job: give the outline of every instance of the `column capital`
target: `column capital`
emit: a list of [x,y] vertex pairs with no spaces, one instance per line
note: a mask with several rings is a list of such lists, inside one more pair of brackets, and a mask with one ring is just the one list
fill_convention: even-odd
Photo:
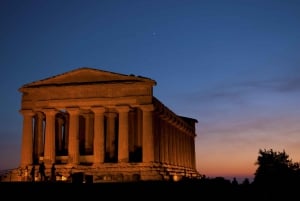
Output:
[[139,108],[143,110],[144,111],[149,111],[149,112],[154,110],[154,106],[151,104],[147,104],[149,105],[139,105]]
[[41,111],[36,111],[36,113],[35,113],[37,118],[42,119],[44,118],[44,113]]
[[91,107],[91,111],[95,113],[96,114],[101,114],[105,112],[105,108],[100,106],[93,106],[95,107]]
[[80,113],[80,108],[78,107],[69,107],[65,109],[67,110],[66,111],[70,114],[71,114],[75,115]]
[[121,106],[117,106],[116,109],[118,112],[129,112],[130,108],[129,106],[123,105],[119,105]]
[[57,111],[56,109],[52,108],[45,108],[47,109],[43,109],[42,112],[43,112],[47,115],[56,115]]
[[109,112],[105,113],[105,116],[108,117],[113,118],[117,117],[117,113],[115,112]]
[[32,111],[34,110],[26,109],[22,109],[18,111],[20,112],[20,113],[25,116],[25,115],[28,116],[33,116],[36,114]]

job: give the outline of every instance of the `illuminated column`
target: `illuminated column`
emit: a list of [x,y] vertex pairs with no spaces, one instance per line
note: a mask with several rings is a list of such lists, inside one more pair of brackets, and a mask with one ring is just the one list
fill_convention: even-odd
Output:
[[196,167],[194,165],[195,159],[195,155],[194,150],[195,152],[195,147],[193,147],[194,145],[193,140],[194,142],[194,139],[190,134],[186,137],[188,137],[188,143],[190,154],[190,167],[192,168]]
[[170,164],[174,164],[173,155],[173,149],[172,144],[173,138],[172,134],[170,130],[170,124],[171,123],[167,122],[167,126],[168,140],[168,154],[169,162]]
[[194,149],[195,151],[194,147],[191,147],[194,145],[193,140],[194,140],[193,137],[192,138],[189,134],[187,137],[188,137],[188,143],[190,158],[190,167],[193,168],[194,168],[195,156]]
[[177,135],[176,131],[174,127],[174,124],[170,124],[170,128],[172,133],[172,143],[173,157],[174,165],[178,165],[177,162],[178,153],[176,143]]
[[35,120],[34,129],[35,129],[34,134],[35,138],[34,139],[34,151],[36,159],[39,161],[39,157],[43,156],[44,148],[44,125],[43,127],[44,116],[42,112],[37,112],[35,116]]
[[57,124],[56,131],[56,140],[55,138],[57,149],[58,151],[62,151],[63,149],[63,129],[62,131],[64,120],[60,117],[59,116],[56,120]]
[[181,136],[182,134],[182,142],[183,140],[182,149],[184,154],[183,159],[183,165],[186,167],[190,166],[188,165],[190,156],[190,154],[188,150],[189,150],[189,148],[187,136],[185,132],[186,131],[182,131]]
[[193,145],[193,139],[194,141],[193,137],[189,137],[189,141],[190,153],[191,156],[190,161],[190,167],[193,168],[197,166],[194,166],[195,160],[196,155],[195,157],[194,147],[192,147]]
[[165,120],[163,122],[163,127],[162,125],[163,130],[164,140],[164,157],[165,161],[164,162],[168,164],[170,164],[169,151],[169,133],[167,131],[167,124]]
[[191,146],[190,144],[191,148],[192,156],[192,164],[191,164],[193,168],[196,168],[196,160],[195,145],[195,138],[194,137],[190,137],[191,144],[190,142]]
[[85,119],[85,149],[89,151],[91,151],[93,143],[92,128],[93,124],[92,124],[93,122],[91,118],[91,114],[89,113],[84,115]]
[[136,133],[135,126],[137,122],[136,120],[134,111],[130,111],[128,115],[129,115],[129,128],[130,132],[127,134],[129,135],[128,138],[129,148],[129,152],[132,153],[134,152],[135,144],[135,138],[137,131]]
[[143,145],[142,137],[143,133],[143,125],[142,121],[143,117],[142,111],[139,109],[137,109],[137,129],[136,142],[137,146],[141,148]]
[[189,135],[188,133],[184,133],[185,142],[184,147],[185,153],[186,151],[187,165],[189,167],[191,167],[191,162],[192,156],[191,149],[190,145],[191,147]]
[[32,110],[21,110],[20,112],[22,113],[23,117],[23,129],[22,138],[21,157],[21,161],[20,166],[22,167],[26,167],[27,165],[31,165],[33,161],[32,157],[33,151],[33,118],[34,112],[33,114]]
[[70,116],[69,119],[69,136],[68,153],[68,157],[69,157],[68,161],[69,165],[77,165],[79,162],[79,112],[80,112],[78,108],[68,108],[67,110]]
[[52,109],[46,109],[48,110],[44,110],[44,112],[46,116],[46,120],[45,137],[45,142],[44,159],[44,163],[46,164],[50,164],[55,163],[55,117],[56,111]]
[[182,152],[181,148],[183,143],[185,142],[183,140],[182,142],[181,135],[180,131],[177,126],[173,129],[175,129],[176,135],[176,140],[175,144],[176,142],[177,158],[177,165],[182,166],[182,157],[181,157],[183,153]]
[[116,146],[115,141],[116,143],[115,128],[115,123],[116,113],[108,112],[110,113],[106,113],[107,115],[107,125],[106,142],[106,150],[108,153],[109,159],[114,159],[115,155]]
[[182,161],[182,165],[185,167],[187,167],[186,159],[187,155],[186,151],[187,141],[186,142],[187,138],[186,131],[185,128],[182,132],[181,130],[181,135],[182,143],[181,147],[182,153],[181,159]]
[[165,152],[164,148],[165,146],[165,142],[164,140],[165,136],[163,132],[163,120],[159,118],[159,127],[160,143],[160,162],[165,163],[165,158],[164,156]]
[[190,156],[190,154],[188,152],[188,141],[187,137],[188,137],[184,131],[181,131],[181,137],[183,142],[181,148],[181,149],[184,154],[182,156],[182,163],[185,167],[187,166],[186,161]]
[[68,149],[69,145],[69,115],[65,114],[64,117],[64,132],[63,149],[65,153]]
[[118,162],[128,162],[129,160],[129,150],[128,141],[129,143],[128,136],[128,129],[129,127],[128,122],[129,124],[128,117],[129,107],[127,106],[119,106],[116,108],[119,113],[119,123],[118,142]]
[[104,116],[105,108],[101,107],[96,107],[92,108],[92,110],[94,113],[94,142],[93,151],[94,157],[93,162],[96,166],[104,162],[104,158],[105,152],[104,147],[105,149],[104,138]]
[[189,167],[189,156],[190,158],[189,147],[191,146],[190,144],[190,140],[188,135],[185,136],[185,142],[184,140],[185,144],[184,142],[185,148],[184,147],[185,155],[185,159],[184,163],[186,167]]
[[175,141],[174,143],[176,147],[176,165],[182,165],[181,162],[181,158],[182,152],[180,152],[180,149],[181,145],[185,142],[181,141],[180,140],[180,129],[179,131],[178,126],[176,123],[173,128],[174,129],[175,137]]
[[185,158],[184,153],[184,144],[186,143],[184,134],[183,133],[181,130],[178,130],[178,136],[179,138],[178,143],[179,153],[180,153],[179,157],[180,165],[184,166],[184,162]]
[[172,166],[173,165],[175,164],[174,159],[174,154],[175,154],[173,145],[174,137],[171,127],[170,121],[168,124],[168,132],[170,136],[170,148],[169,152],[171,161]]
[[140,106],[142,110],[143,114],[143,123],[142,121],[143,129],[143,135],[142,140],[143,144],[142,153],[142,158],[143,162],[153,162],[154,160],[154,144],[153,133],[153,129],[152,120],[153,122],[152,112],[154,108],[153,105],[142,105],[144,106]]

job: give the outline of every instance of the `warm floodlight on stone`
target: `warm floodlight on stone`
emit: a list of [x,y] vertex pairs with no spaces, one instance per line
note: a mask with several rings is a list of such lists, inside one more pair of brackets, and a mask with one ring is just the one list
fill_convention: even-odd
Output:
[[[141,76],[127,75],[89,68],[79,68],[74,70],[48,78],[23,85],[19,90],[22,94],[20,113],[23,117],[22,145],[20,166],[7,174],[2,180],[17,181],[25,181],[24,168],[32,170],[36,181],[40,181],[39,166],[43,162],[45,166],[46,181],[52,179],[67,182],[79,182],[83,183],[149,181],[173,180],[177,181],[183,178],[195,178],[200,176],[196,169],[195,141],[196,133],[195,129],[196,119],[177,115],[156,98],[153,94],[153,87],[157,84],[154,80]],[[33,179],[26,178],[26,182]],[[26,177],[32,177],[28,173]]]

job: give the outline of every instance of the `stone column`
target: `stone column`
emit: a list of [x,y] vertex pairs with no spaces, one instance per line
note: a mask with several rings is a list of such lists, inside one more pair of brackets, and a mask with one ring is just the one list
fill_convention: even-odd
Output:
[[186,167],[190,167],[189,163],[192,161],[190,161],[192,158],[190,151],[190,146],[189,142],[190,143],[188,134],[186,133],[184,134],[185,140],[184,149],[186,153],[186,157],[187,159],[183,161],[187,164],[185,164]]
[[186,142],[188,157],[188,165],[191,169],[193,167],[192,163],[193,157],[192,149],[191,144],[192,146],[191,139],[193,138],[189,137],[189,134],[187,134],[186,137]]
[[193,168],[196,168],[196,159],[195,144],[195,139],[194,137],[190,137],[190,141],[191,151],[192,161],[191,159],[191,164]]
[[184,151],[184,147],[185,141],[183,137],[182,129],[177,125],[176,128],[177,135],[177,139],[176,143],[178,152],[178,165],[183,166],[184,166],[184,157],[185,159],[184,155],[185,153]]
[[63,126],[64,120],[60,117],[59,116],[56,120],[57,124],[56,131],[56,148],[57,146],[56,151],[57,149],[60,153],[63,149]]
[[164,138],[164,162],[168,164],[170,164],[169,149],[169,134],[167,128],[167,124],[166,120],[163,120],[163,126],[162,126]]
[[69,119],[69,134],[68,155],[68,164],[71,165],[77,165],[79,162],[79,111],[80,113],[79,108],[67,108],[67,112],[68,112],[70,116]]
[[177,147],[178,153],[178,164],[182,166],[184,162],[183,163],[184,159],[184,155],[182,153],[184,149],[183,149],[185,141],[182,135],[182,133],[180,129],[177,129],[177,145],[178,149]]
[[173,160],[173,164],[176,165],[177,165],[177,161],[178,153],[176,143],[177,133],[175,131],[174,126],[171,122],[170,125],[170,130],[172,134],[171,133],[172,137],[172,149],[173,157],[172,155]]
[[92,124],[93,122],[91,116],[91,114],[89,113],[87,114],[85,114],[85,147],[84,145],[86,152],[87,150],[89,154],[92,150],[93,141],[92,128],[93,124]]
[[20,166],[22,167],[26,167],[27,165],[31,165],[33,161],[32,157],[33,151],[33,122],[32,117],[33,119],[34,113],[33,114],[32,110],[21,110],[20,112],[22,113],[23,117],[23,130],[22,137],[21,156],[21,161]]
[[166,126],[168,137],[168,155],[169,163],[173,165],[174,164],[173,155],[174,155],[173,150],[172,141],[173,143],[173,136],[170,130],[170,124],[171,123],[167,122],[167,126]]
[[160,143],[160,162],[165,163],[165,142],[166,144],[165,139],[165,135],[163,131],[163,120],[159,118],[159,127]]
[[133,153],[134,151],[134,150],[136,143],[135,145],[135,140],[136,132],[137,134],[136,128],[135,126],[137,122],[135,116],[135,111],[129,111],[128,116],[129,114],[129,124],[128,122],[129,128],[128,127],[129,131],[128,136],[129,149],[129,153]]
[[44,116],[42,112],[37,112],[35,117],[35,121],[34,128],[35,129],[34,134],[35,138],[34,139],[34,149],[35,156],[38,162],[41,156],[43,156],[44,150],[44,125],[43,127]]
[[182,142],[181,147],[182,153],[184,153],[182,158],[182,162],[183,166],[187,167],[187,161],[190,159],[187,159],[191,156],[190,155],[188,151],[187,136],[185,132],[183,131],[181,131],[181,136],[183,144]]
[[177,134],[173,123],[171,123],[170,126],[171,126],[172,138],[172,143],[173,157],[174,165],[178,165],[178,152],[177,148],[178,148],[176,143],[177,139]]
[[152,105],[143,105],[139,107],[142,109],[143,113],[143,121],[142,123],[143,127],[142,146],[142,161],[145,162],[154,162],[154,147],[153,128],[153,119],[152,112],[154,108],[154,106]]
[[48,110],[44,110],[44,112],[46,116],[46,120],[45,137],[45,142],[44,159],[44,163],[50,165],[53,163],[55,163],[55,156],[56,158],[55,151],[55,119],[56,111],[53,109],[46,109]]
[[193,138],[191,138],[189,133],[186,133],[186,144],[189,160],[188,165],[191,169],[192,167],[193,156],[192,149],[194,149],[190,146],[192,145],[191,143],[191,139]]
[[137,118],[137,128],[136,139],[136,143],[135,143],[140,149],[143,145],[142,138],[143,133],[142,135],[143,131],[143,125],[142,121],[143,117],[142,111],[139,109],[138,108],[136,112]]
[[105,151],[104,147],[105,149],[104,138],[105,140],[104,133],[104,116],[105,108],[101,107],[93,107],[92,110],[94,113],[94,139],[93,154],[94,158],[93,159],[93,165],[96,166],[104,162]]
[[128,117],[129,107],[127,106],[119,106],[116,108],[119,113],[119,123],[118,142],[118,162],[128,162],[129,160],[129,150],[128,141],[129,143],[128,136],[128,129],[129,127],[128,122],[129,124]]
[[105,114],[107,114],[107,125],[106,142],[106,152],[108,152],[109,161],[115,159],[116,144],[115,127],[115,123],[116,113],[110,112]]
[[63,147],[64,153],[67,152],[69,145],[69,115],[66,114],[68,113],[65,113],[64,118],[64,132]]
[[188,147],[187,140],[187,136],[185,132],[182,131],[180,132],[181,138],[183,142],[180,148],[181,148],[182,152],[186,154],[183,154],[181,158],[181,163],[182,161],[183,166],[186,166],[185,161],[186,159],[184,158],[189,157],[189,153],[187,153]]

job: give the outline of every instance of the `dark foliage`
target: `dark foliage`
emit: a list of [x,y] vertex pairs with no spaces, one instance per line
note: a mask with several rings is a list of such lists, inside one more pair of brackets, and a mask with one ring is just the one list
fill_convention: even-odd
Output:
[[255,164],[259,166],[256,170],[254,179],[253,183],[253,187],[256,193],[260,199],[275,200],[285,200],[292,199],[298,195],[299,188],[300,184],[300,178],[299,163],[295,163],[290,159],[288,154],[284,151],[275,151],[271,149],[268,150],[264,149],[265,150],[259,149],[259,155]]
[[280,152],[281,151],[275,151],[271,149],[267,150],[259,149],[259,155],[257,159],[256,164],[258,167],[255,173],[254,183],[258,185],[270,186],[287,185],[292,185],[298,182],[300,177],[299,170],[299,163],[293,163],[291,159],[289,159],[289,155],[284,151]]

